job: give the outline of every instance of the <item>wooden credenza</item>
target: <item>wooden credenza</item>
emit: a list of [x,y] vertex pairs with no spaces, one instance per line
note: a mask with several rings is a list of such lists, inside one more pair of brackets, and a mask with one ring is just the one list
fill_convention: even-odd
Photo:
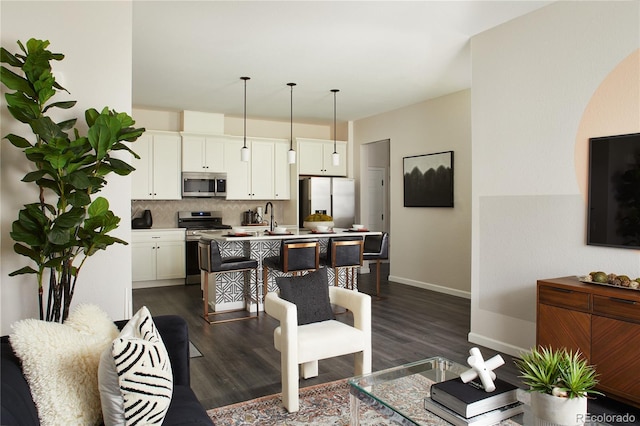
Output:
[[583,283],[574,277],[537,280],[537,315],[536,342],[538,346],[564,347],[570,350],[579,350],[596,368],[599,380],[598,389],[608,396],[640,407],[640,291]]

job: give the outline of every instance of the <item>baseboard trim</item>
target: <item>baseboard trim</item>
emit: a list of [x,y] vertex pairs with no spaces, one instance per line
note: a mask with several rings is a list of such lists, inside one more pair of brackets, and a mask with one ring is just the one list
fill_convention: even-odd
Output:
[[154,280],[150,281],[132,281],[132,289],[148,288],[159,287],[165,287],[172,286],[185,285],[185,278],[179,278],[177,279]]
[[508,354],[515,357],[519,357],[524,352],[528,352],[529,349],[522,348],[512,345],[475,333],[470,332],[468,335],[468,342],[478,344],[492,349],[500,352]]
[[467,291],[458,290],[434,284],[427,283],[390,275],[388,279],[390,283],[391,282],[395,282],[412,286],[434,291],[468,299],[471,299],[471,293]]

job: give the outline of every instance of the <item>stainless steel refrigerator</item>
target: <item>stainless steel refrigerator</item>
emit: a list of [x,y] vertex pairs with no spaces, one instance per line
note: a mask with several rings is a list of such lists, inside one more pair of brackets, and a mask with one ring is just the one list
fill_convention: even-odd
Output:
[[350,228],[355,221],[355,180],[348,178],[311,177],[301,179],[299,183],[300,187],[300,226],[302,226],[304,219],[309,215],[315,213],[324,213],[333,216],[334,226],[340,228]]

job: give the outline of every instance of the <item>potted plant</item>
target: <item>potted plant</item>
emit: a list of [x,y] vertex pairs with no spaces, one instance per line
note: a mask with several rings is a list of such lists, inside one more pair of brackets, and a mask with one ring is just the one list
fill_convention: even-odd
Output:
[[539,347],[521,355],[521,359],[516,359],[515,363],[519,370],[524,383],[532,393],[531,398],[531,406],[533,413],[537,419],[561,425],[580,425],[585,422],[587,410],[587,397],[592,394],[603,394],[593,389],[598,382],[595,368],[587,363],[579,351],[570,351],[566,349],[553,349],[549,347]]
[[[91,198],[107,184],[106,176],[112,172],[118,175],[128,175],[134,168],[114,155],[114,151],[125,150],[140,158],[123,142],[134,142],[145,130],[132,127],[135,122],[129,115],[104,108],[99,112],[94,109],[85,110],[86,136],[81,136],[81,130],[75,128],[77,117],[56,122],[49,114],[55,109],[67,110],[74,107],[75,101],[51,101],[58,91],[66,90],[55,81],[50,62],[64,59],[64,55],[48,51],[49,41],[31,39],[24,45],[18,41],[22,53],[13,54],[0,47],[0,61],[18,71],[16,73],[2,65],[0,80],[9,91],[5,96],[8,110],[15,119],[29,126],[32,134],[24,137],[14,134],[4,136],[12,144],[22,150],[32,167],[21,181],[38,186],[39,200],[25,205],[12,225],[11,236],[15,242],[13,251],[30,259],[36,266],[25,266],[9,275],[36,274],[38,287],[40,319],[51,321],[62,321],[66,319],[79,273],[86,259],[97,252],[115,243],[126,244],[123,240],[110,236],[109,232],[117,228],[120,220],[109,208],[109,202],[103,197]],[[43,304],[44,280],[48,281],[46,311]]]

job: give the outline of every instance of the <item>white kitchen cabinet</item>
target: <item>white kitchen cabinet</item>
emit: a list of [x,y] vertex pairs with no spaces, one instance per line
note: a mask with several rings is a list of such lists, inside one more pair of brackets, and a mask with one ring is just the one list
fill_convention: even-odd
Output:
[[[228,138],[225,143],[224,159],[227,172],[227,200],[269,200],[290,198],[290,193],[283,193],[276,198],[276,173],[283,174],[283,170],[276,170],[282,164],[280,159],[276,160],[276,146],[282,145],[284,141],[258,138],[247,139],[247,146],[250,150],[250,162],[240,162],[240,151],[243,146],[243,138]],[[283,157],[287,175],[290,169],[286,163],[286,151]],[[280,175],[277,181],[281,186],[286,176]]]
[[298,145],[299,169],[299,175],[330,176],[347,176],[347,144],[343,141],[336,141],[336,150],[340,156],[340,164],[337,166],[333,166],[332,159],[332,154],[334,151],[334,142],[329,140],[305,139],[297,138]]
[[181,199],[181,138],[178,133],[170,132],[147,131],[133,144],[132,148],[141,158],[132,160],[132,166],[136,169],[132,174],[132,187],[131,198],[139,200],[170,200]]
[[224,160],[227,176],[227,200],[241,200],[250,199],[249,178],[249,163],[240,161],[240,151],[243,146],[243,142],[242,138],[230,138],[225,141],[224,154]]
[[275,145],[274,156],[275,154],[274,163],[274,200],[287,200],[291,198],[291,170],[292,166],[288,164],[288,157],[287,157],[290,146],[289,142],[276,142]]
[[188,134],[182,133],[182,172],[225,172],[224,161],[224,144],[225,136],[216,135],[200,135]]
[[186,278],[185,253],[185,230],[154,230],[132,231],[132,281],[149,281],[171,279],[182,279]]

